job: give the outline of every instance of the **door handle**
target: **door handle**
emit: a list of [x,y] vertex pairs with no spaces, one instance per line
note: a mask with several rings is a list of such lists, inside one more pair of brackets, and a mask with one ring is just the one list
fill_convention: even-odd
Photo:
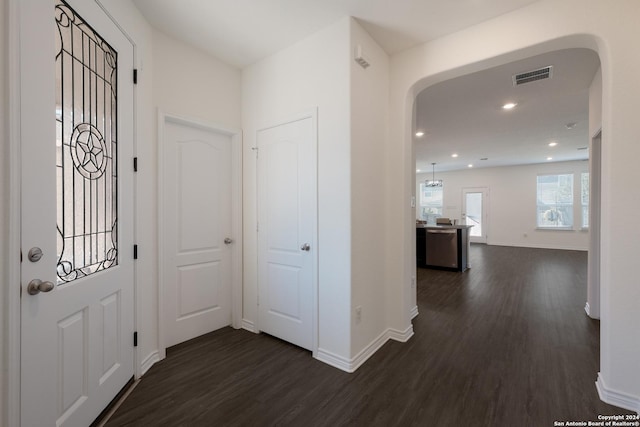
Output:
[[232,239],[227,237],[227,238],[224,239],[224,243],[227,245],[231,244],[232,242],[233,244],[233,240]]
[[304,244],[299,248],[303,251],[310,251],[310,245],[307,243]]
[[36,295],[41,292],[50,292],[56,286],[52,282],[48,281],[42,281],[38,279],[34,279],[29,282],[27,289],[27,292],[31,295]]

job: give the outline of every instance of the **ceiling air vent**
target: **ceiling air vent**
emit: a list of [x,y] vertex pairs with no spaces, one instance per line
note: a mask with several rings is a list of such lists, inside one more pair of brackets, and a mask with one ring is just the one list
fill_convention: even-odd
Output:
[[513,83],[514,87],[527,83],[539,80],[547,79],[552,77],[553,70],[553,66],[549,66],[531,71],[530,71],[513,75]]

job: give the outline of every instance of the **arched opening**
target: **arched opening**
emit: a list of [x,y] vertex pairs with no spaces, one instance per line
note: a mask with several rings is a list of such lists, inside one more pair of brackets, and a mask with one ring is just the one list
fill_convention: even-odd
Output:
[[[476,72],[511,63],[542,54],[565,49],[587,48],[596,51],[595,42],[587,37],[574,37],[526,49],[446,71],[424,78],[416,82],[410,89],[405,106],[405,120],[403,127],[405,135],[405,143],[410,154],[410,163],[412,169],[405,172],[412,177],[407,184],[411,186],[410,194],[416,196],[416,207],[419,208],[420,202],[415,179],[416,170],[414,166],[418,156],[414,142],[415,138],[415,131],[424,129],[417,129],[419,111],[416,110],[416,103],[420,93],[426,89],[435,87],[439,83],[449,81],[458,77],[468,75]],[[594,235],[587,238],[586,244],[589,249],[588,271],[590,284],[588,302],[592,299],[592,283],[599,283],[599,271],[592,266],[599,266],[599,253],[593,250],[594,246]],[[416,218],[414,209],[412,218],[406,217],[407,223],[405,230],[414,235],[406,237],[414,247],[406,249],[412,261],[415,260],[415,233],[413,233],[413,223]],[[581,146],[595,146],[595,142],[590,141],[593,135],[592,128],[587,125],[585,131],[586,138]],[[415,313],[417,304],[416,293],[412,288],[409,299],[410,312]],[[599,229],[592,221],[589,225],[592,233],[599,233]],[[598,181],[596,187],[599,187],[599,178],[593,174],[593,166],[585,168]],[[431,179],[432,170],[430,168],[431,161],[426,161],[428,177]],[[577,226],[575,232],[579,232],[581,218],[575,218]],[[592,160],[594,155],[599,157],[599,151],[591,150]],[[447,202],[444,202],[443,215],[446,216]],[[593,309],[588,314],[593,317],[598,318]],[[591,213],[589,220],[600,220]],[[600,97],[598,108],[602,109],[602,101]],[[459,150],[450,150],[449,156]],[[585,297],[587,294],[587,284],[585,280]],[[592,206],[591,210],[595,209],[599,210],[599,206]],[[417,270],[411,269],[414,278]],[[574,182],[579,181],[579,176],[574,178]],[[592,199],[592,204],[600,201]],[[595,243],[595,247],[599,249],[599,243]],[[581,191],[578,187],[573,191]],[[436,180],[442,177],[436,175]],[[592,277],[595,273],[598,277]],[[601,126],[601,122],[596,125]]]

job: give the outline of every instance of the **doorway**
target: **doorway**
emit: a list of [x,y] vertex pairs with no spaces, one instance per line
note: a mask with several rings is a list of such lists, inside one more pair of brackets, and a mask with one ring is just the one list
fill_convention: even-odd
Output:
[[471,243],[487,243],[487,234],[488,224],[487,217],[489,188],[462,188],[462,208],[461,219],[465,225],[472,226],[469,235]]
[[288,122],[259,130],[257,134],[258,180],[258,329],[308,350],[315,351],[317,343],[317,130],[316,112]]
[[240,131],[167,114],[160,112],[158,116],[159,130],[159,199],[160,297],[159,318],[162,358],[166,353],[166,348],[229,325],[238,328],[240,324],[242,275],[241,266],[242,240],[241,219],[241,172]]

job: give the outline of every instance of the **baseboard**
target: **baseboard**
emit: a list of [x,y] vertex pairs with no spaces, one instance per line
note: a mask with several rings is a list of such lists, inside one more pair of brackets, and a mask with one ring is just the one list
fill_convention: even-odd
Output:
[[640,397],[634,396],[608,388],[605,383],[600,372],[596,383],[596,387],[600,398],[603,402],[629,410],[640,414]]
[[315,358],[320,361],[334,367],[346,372],[351,373],[354,371],[351,367],[351,360],[321,348],[318,348]]
[[376,338],[362,350],[351,360],[351,372],[355,372],[359,367],[382,347],[389,339],[389,330],[385,331]]
[[258,333],[253,322],[246,319],[242,319],[242,321],[241,328],[254,333]]
[[315,358],[320,361],[334,367],[349,373],[353,373],[382,347],[385,343],[391,339],[401,342],[407,342],[413,335],[413,327],[409,326],[405,331],[400,331],[389,328],[372,341],[355,356],[350,359],[320,348],[317,351]]
[[414,334],[412,325],[410,325],[403,331],[401,331],[389,328],[387,331],[389,338],[401,342],[407,342]]
[[413,307],[410,312],[411,319],[413,319],[419,315],[417,314],[419,314],[417,305]]
[[495,242],[493,241],[487,245],[494,246],[519,247],[525,248],[544,249],[564,250],[581,251],[585,252],[588,251],[588,248],[580,247],[557,245],[534,244],[530,244],[507,242]]
[[153,365],[161,360],[160,355],[158,351],[154,351],[146,357],[143,361],[141,365],[141,371],[140,376],[143,376]]

